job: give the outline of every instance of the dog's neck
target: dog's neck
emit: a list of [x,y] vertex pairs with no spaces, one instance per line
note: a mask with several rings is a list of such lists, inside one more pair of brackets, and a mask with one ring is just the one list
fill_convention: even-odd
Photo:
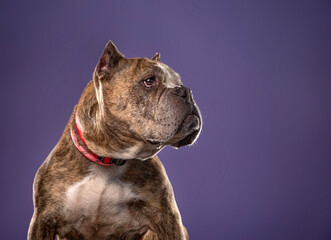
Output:
[[105,166],[121,166],[125,164],[127,160],[100,156],[88,149],[88,148],[85,141],[82,136],[82,128],[77,116],[77,112],[76,110],[75,117],[75,124],[74,129],[72,126],[70,130],[71,137],[77,149],[87,158],[97,164]]

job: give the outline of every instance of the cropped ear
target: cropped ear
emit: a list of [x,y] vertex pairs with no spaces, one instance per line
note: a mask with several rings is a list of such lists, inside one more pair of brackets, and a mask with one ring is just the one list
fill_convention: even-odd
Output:
[[106,45],[104,50],[95,69],[93,77],[93,81],[96,93],[96,96],[98,104],[99,110],[97,114],[97,118],[103,116],[104,114],[104,104],[103,89],[103,85],[102,83],[105,78],[111,76],[116,70],[116,68],[119,64],[121,60],[125,59],[125,58],[118,50],[114,44],[110,41],[106,44]]
[[106,45],[102,55],[100,58],[95,70],[95,72],[96,76],[100,79],[106,76],[111,75],[113,69],[117,66],[120,61],[120,60],[125,58],[118,50],[114,44],[110,41],[106,44]]
[[154,57],[151,58],[151,60],[160,61],[160,53],[156,53],[154,56]]

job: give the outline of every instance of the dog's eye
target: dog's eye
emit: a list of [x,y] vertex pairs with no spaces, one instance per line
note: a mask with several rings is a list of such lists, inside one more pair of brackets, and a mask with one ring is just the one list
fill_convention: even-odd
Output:
[[156,81],[155,77],[150,77],[152,78],[149,78],[143,81],[144,85],[148,88],[153,87],[157,85],[157,79]]

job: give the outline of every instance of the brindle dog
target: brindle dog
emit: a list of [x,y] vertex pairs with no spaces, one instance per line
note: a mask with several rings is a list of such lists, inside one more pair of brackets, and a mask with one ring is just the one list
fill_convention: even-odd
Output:
[[[190,90],[183,86],[179,75],[168,66],[160,62],[160,56],[158,52],[152,59],[142,58],[126,58],[120,53],[112,42],[108,42],[93,74],[93,80],[86,86],[60,139],[38,171],[34,181],[34,211],[28,234],[28,240],[52,240],[56,238],[69,240],[84,239],[89,240],[142,239],[146,240],[150,239],[187,240],[188,236],[176,204],[172,187],[162,164],[156,155],[166,144],[176,148],[194,143],[201,130],[201,117]],[[106,159],[100,156],[113,158],[108,165],[102,161]]]

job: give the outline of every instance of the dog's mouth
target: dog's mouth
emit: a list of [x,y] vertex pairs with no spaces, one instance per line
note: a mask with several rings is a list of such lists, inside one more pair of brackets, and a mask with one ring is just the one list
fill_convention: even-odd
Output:
[[183,123],[180,129],[180,130],[188,133],[188,135],[182,139],[171,145],[172,146],[177,148],[188,145],[192,145],[195,141],[200,133],[201,129],[201,126],[200,121],[198,117],[193,115],[194,116],[190,115],[184,121],[184,125]]
[[172,147],[178,148],[182,146],[189,145],[193,144],[199,135],[201,131],[202,123],[201,115],[198,107],[194,104],[191,105],[191,110],[182,121],[178,126],[173,133],[171,137],[165,139],[149,138],[143,140],[148,144],[150,149],[159,149],[167,145],[174,146]]
[[161,144],[162,142],[161,141],[149,139],[150,140],[145,140],[150,144],[156,146]]
[[195,114],[192,113],[187,116],[180,125],[176,133],[175,133],[173,138],[169,141],[165,141],[153,139],[146,139],[146,143],[147,142],[153,147],[159,148],[160,147],[167,144],[177,148],[182,146],[189,145],[193,144],[200,132],[201,128],[201,118]]
[[180,146],[192,145],[198,137],[201,131],[202,123],[201,115],[199,110],[195,105],[192,112],[192,113],[189,114],[184,120],[180,126],[175,136],[170,145],[177,148],[182,147]]
[[200,120],[198,116],[194,114],[189,114],[184,120],[180,126],[176,134],[180,134],[189,135],[195,131],[199,130],[200,126]]

